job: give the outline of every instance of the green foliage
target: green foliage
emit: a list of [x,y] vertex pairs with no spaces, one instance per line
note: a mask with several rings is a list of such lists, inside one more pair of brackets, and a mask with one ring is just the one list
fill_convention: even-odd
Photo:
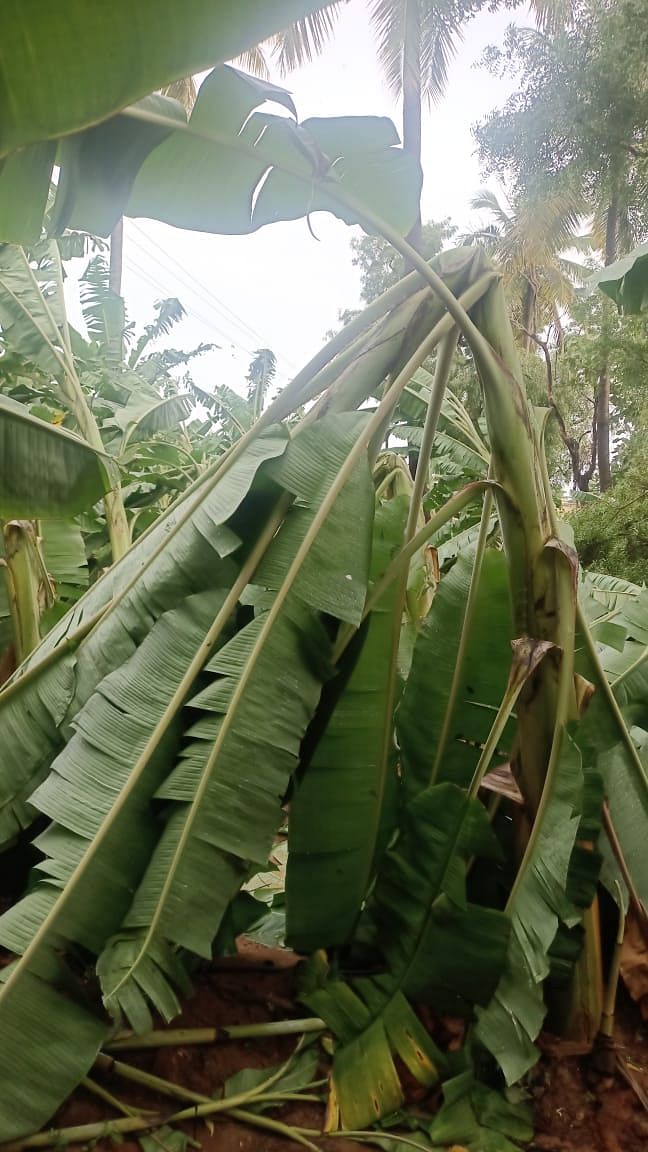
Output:
[[[419,162],[397,147],[398,137],[391,120],[375,117],[346,117],[306,120],[298,125],[293,101],[286,90],[223,65],[213,70],[202,84],[188,122],[183,108],[169,97],[153,96],[81,135],[65,140],[61,155],[62,172],[54,208],[55,228],[73,226],[107,236],[121,215],[149,216],[181,227],[235,234],[247,233],[278,219],[296,219],[318,209],[330,211],[349,223],[363,223],[360,205],[371,205],[399,231],[407,231],[417,210],[421,181]],[[281,106],[290,116],[257,110],[266,103]]]
[[[394,584],[376,604],[366,624],[360,654],[352,648],[338,664],[338,680],[330,684],[330,704],[325,695],[310,738],[316,744],[311,754],[302,756],[302,770],[306,769],[290,807],[288,867],[286,881],[288,903],[287,940],[299,952],[309,952],[349,942],[385,845],[394,828],[397,783],[392,718],[401,687],[397,666],[403,600]],[[374,585],[401,546],[409,503],[402,495],[379,505],[376,511],[370,577]]]
[[[474,549],[466,548],[448,573],[442,579],[418,638],[410,673],[397,716],[397,725],[405,788],[411,796],[430,784],[448,781],[465,788],[469,787],[496,710],[506,687],[511,656],[510,642],[513,636],[506,584],[506,562],[501,552],[487,550],[479,576],[477,598],[465,640],[467,644],[458,684],[452,683],[459,647],[466,628],[465,613],[475,558]],[[507,750],[513,734],[509,731],[498,746]],[[489,651],[488,665],[484,666],[482,654],[487,646]]]
[[625,578],[639,585],[648,584],[648,489],[646,479],[648,464],[648,444],[645,432],[641,430],[634,434],[622,455],[613,488],[601,496],[588,496],[580,501],[577,510],[570,515],[575,542],[584,568],[610,574],[623,573]]
[[428,1129],[435,1145],[459,1142],[471,1152],[516,1152],[530,1140],[533,1132],[530,1107],[524,1103],[513,1103],[504,1099],[501,1094],[474,1080],[471,1072],[463,1072],[444,1083],[444,1104]]
[[527,190],[546,188],[547,178],[567,181],[558,186],[583,193],[593,207],[607,204],[615,191],[621,190],[621,235],[631,236],[646,210],[642,198],[646,175],[641,148],[648,107],[648,91],[643,64],[648,33],[645,8],[640,0],[625,0],[609,6],[587,1],[580,6],[578,20],[554,35],[544,35],[513,27],[508,30],[504,51],[489,49],[486,59],[494,71],[504,70],[518,77],[519,85],[502,109],[489,114],[476,131],[482,162],[489,171],[495,171]]
[[9,397],[0,395],[0,517],[9,518],[73,515],[89,507],[113,486],[115,473],[111,461],[72,433],[32,416],[27,408]]
[[625,315],[637,313],[648,307],[648,242],[641,245],[627,255],[595,274],[588,282],[588,288],[591,292],[597,287],[613,300]]
[[[52,11],[27,9],[17,0],[12,0],[6,11],[6,31],[0,60],[5,81],[2,109],[3,132],[0,142],[2,156],[34,144],[33,150],[22,154],[23,173],[29,164],[43,182],[42,201],[44,207],[54,150],[37,143],[72,133],[105,119],[124,107],[170,82],[231,58],[295,20],[305,17],[321,6],[306,0],[275,0],[260,12],[253,0],[244,0],[234,12],[214,7],[210,0],[192,0],[181,16],[172,0],[140,6],[135,24],[131,7],[123,0],[108,10],[91,10],[80,0],[68,6],[65,29]],[[84,44],[84,53],[77,52],[80,42]],[[130,46],[130,52],[123,52],[124,43]],[[66,77],[65,86],[59,82],[62,75]],[[11,239],[37,238],[20,236]]]
[[[454,1011],[465,997],[485,1003],[492,993],[505,954],[508,926],[502,914],[466,903],[465,862],[473,856],[497,856],[498,847],[482,806],[448,783],[423,790],[404,810],[398,841],[384,857],[369,909],[386,961],[386,971],[375,977],[358,977],[349,984],[335,978],[325,982],[315,970],[312,978],[316,985],[301,996],[311,1009],[325,1020],[338,1039],[333,1068],[334,1083],[344,1125],[350,1128],[362,1127],[397,1109],[404,1099],[393,1059],[398,1055],[419,1082],[430,1086],[439,1080],[442,1057],[405,998],[430,997],[441,1010]],[[480,973],[479,988],[473,981],[476,963]]]

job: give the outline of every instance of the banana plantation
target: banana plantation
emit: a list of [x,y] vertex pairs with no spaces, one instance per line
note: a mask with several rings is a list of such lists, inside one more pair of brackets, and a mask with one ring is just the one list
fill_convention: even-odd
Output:
[[[450,61],[481,4],[394,0],[368,4],[381,58],[402,100],[402,127],[379,115],[299,117],[299,95],[264,76],[263,59],[305,64],[334,32],[341,5],[295,0],[4,2],[0,63],[0,1151],[61,1146],[280,1152],[294,1144],[320,1152],[375,1148],[390,1152],[641,1152],[648,1144],[648,771],[648,527],[645,520],[646,404],[648,237],[648,107],[646,11],[632,0],[517,8],[506,52],[523,69],[519,92],[476,131],[483,165],[511,181],[510,215],[481,195],[495,222],[462,239],[449,228],[431,255],[421,217],[421,127],[426,97],[443,93]],[[160,300],[145,325],[131,320],[113,277],[122,218],[156,220],[179,229],[238,236],[326,212],[356,229],[356,250],[387,261],[389,274],[285,387],[273,386],[274,353],[260,348],[240,389],[194,381],[212,346],[179,347],[185,313],[179,298]],[[550,193],[537,182],[543,100],[556,177]],[[615,53],[633,71],[620,109],[613,99]],[[66,288],[71,260],[83,260],[76,322]],[[588,119],[570,114],[588,68]],[[199,77],[188,101],[175,82]]]

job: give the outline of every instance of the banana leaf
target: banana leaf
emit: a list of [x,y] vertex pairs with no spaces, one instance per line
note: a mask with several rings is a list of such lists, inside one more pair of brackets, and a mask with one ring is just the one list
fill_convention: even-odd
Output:
[[[325,724],[290,806],[289,851],[286,879],[288,942],[300,953],[340,945],[349,939],[370,886],[377,860],[395,823],[396,767],[393,714],[400,688],[397,661],[402,608],[397,582],[393,583],[371,612],[359,655],[349,649],[337,673],[343,684],[342,695],[334,680],[329,688],[339,697],[323,721],[316,716],[312,727]],[[376,513],[370,578],[375,583],[403,542],[408,506],[406,498],[398,497],[380,504]]]
[[480,802],[468,798],[454,784],[444,783],[425,790],[406,807],[398,840],[384,857],[369,910],[386,965],[379,975],[349,980],[325,979],[302,995],[307,1006],[327,1022],[337,1039],[332,1074],[343,1125],[351,1129],[363,1127],[398,1109],[404,1097],[395,1060],[399,1058],[419,1082],[429,1086],[439,1081],[445,1061],[408,1001],[423,995],[442,1011],[455,1012],[468,1001],[486,1002],[497,983],[506,952],[509,922],[502,913],[468,903],[465,888],[466,862],[474,856],[498,858],[499,848]]
[[[434,782],[446,780],[465,787],[469,785],[507,684],[511,660],[512,625],[508,594],[506,560],[502,552],[490,549],[484,554],[474,611],[470,622],[464,659],[455,692],[453,686],[458,651],[465,626],[465,614],[475,555],[472,548],[459,556],[453,567],[442,579],[416,643],[410,675],[397,713],[397,729],[406,791],[410,796]],[[508,756],[512,741],[512,728],[509,724],[502,737],[500,748]]]

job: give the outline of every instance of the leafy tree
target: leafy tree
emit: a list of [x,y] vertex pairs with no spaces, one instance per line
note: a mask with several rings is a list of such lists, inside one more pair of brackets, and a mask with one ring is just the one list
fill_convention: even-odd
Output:
[[[647,177],[645,138],[648,121],[648,86],[641,48],[648,36],[646,6],[633,0],[601,4],[585,0],[575,23],[552,35],[510,28],[504,52],[493,49],[486,55],[491,68],[510,70],[519,80],[518,88],[502,109],[489,115],[475,131],[484,168],[512,182],[519,193],[540,197],[554,194],[546,188],[578,189],[594,218],[594,235],[606,265],[633,246],[646,229]],[[610,448],[610,375],[604,362],[598,376],[596,428],[598,465],[601,489],[605,490],[611,483]]]
[[640,428],[632,436],[620,455],[620,467],[614,487],[602,496],[584,498],[570,518],[574,531],[575,543],[584,567],[612,575],[621,571],[637,585],[648,585],[648,440],[645,414]]

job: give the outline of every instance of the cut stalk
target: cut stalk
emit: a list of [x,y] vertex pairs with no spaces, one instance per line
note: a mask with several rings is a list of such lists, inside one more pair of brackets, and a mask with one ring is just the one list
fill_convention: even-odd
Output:
[[275,1021],[258,1024],[223,1026],[216,1028],[170,1029],[157,1031],[140,1035],[130,1032],[120,1034],[104,1047],[108,1052],[195,1045],[211,1045],[224,1040],[259,1039],[319,1032],[326,1028],[325,1022],[317,1017],[293,1020]]

